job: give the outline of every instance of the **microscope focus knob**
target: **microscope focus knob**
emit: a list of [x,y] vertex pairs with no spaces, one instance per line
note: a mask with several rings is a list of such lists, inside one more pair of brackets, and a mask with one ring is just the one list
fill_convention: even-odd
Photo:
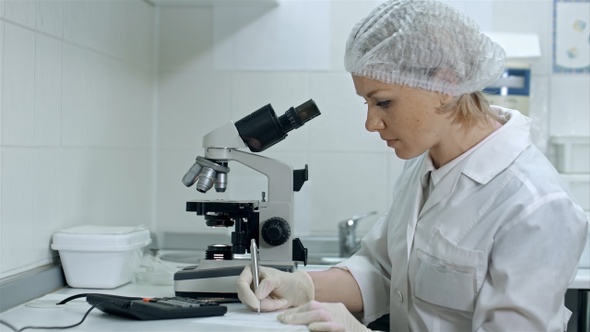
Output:
[[272,246],[278,246],[283,244],[287,242],[290,237],[290,227],[288,223],[285,219],[278,217],[274,217],[267,220],[263,225],[261,230],[261,234],[264,241],[268,244]]

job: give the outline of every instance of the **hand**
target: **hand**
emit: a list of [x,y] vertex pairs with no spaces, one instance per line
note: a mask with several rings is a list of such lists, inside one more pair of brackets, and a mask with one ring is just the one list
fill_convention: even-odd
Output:
[[261,311],[272,311],[301,305],[314,299],[315,288],[312,280],[308,273],[300,270],[292,273],[281,271],[273,268],[263,267],[259,268],[261,280],[256,292],[254,293],[251,287],[253,278],[250,266],[246,266],[237,281],[238,297],[246,306],[252,310],[257,310],[259,304]]
[[328,303],[315,301],[311,301],[299,307],[285,311],[277,316],[278,320],[287,324],[302,325],[306,325],[310,331],[329,331],[366,332],[371,330],[357,320],[342,303]]

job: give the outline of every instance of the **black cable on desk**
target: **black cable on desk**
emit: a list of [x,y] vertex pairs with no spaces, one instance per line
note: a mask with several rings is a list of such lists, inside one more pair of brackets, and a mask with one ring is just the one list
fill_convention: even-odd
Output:
[[[77,323],[71,325],[63,326],[26,326],[20,329],[18,329],[12,325],[5,321],[0,320],[0,324],[4,325],[11,329],[12,331],[17,332],[23,331],[27,329],[44,329],[48,330],[57,329],[66,329],[75,327],[83,323],[91,311],[98,305],[102,304],[104,302],[100,302],[90,307],[86,312],[81,320]],[[72,300],[77,298],[86,297],[89,293],[85,293],[81,294],[78,294],[67,298],[56,304],[61,305],[66,303]]]
[[68,297],[61,301],[57,303],[57,305],[61,305],[65,304],[70,301],[79,298],[86,297],[90,294],[93,294],[91,293],[82,293],[78,294]]

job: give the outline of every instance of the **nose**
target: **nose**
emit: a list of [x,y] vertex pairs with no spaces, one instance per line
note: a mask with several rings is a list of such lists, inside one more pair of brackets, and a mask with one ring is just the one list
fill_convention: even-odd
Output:
[[367,112],[367,116],[366,120],[365,125],[366,130],[370,132],[374,132],[385,128],[385,125],[383,121],[378,115],[377,111],[371,109],[373,108],[369,107]]

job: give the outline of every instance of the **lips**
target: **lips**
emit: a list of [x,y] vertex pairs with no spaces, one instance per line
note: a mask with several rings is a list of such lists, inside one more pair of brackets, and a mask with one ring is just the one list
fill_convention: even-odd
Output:
[[398,139],[388,139],[386,140],[387,146],[388,146],[393,148],[396,143],[397,143]]

